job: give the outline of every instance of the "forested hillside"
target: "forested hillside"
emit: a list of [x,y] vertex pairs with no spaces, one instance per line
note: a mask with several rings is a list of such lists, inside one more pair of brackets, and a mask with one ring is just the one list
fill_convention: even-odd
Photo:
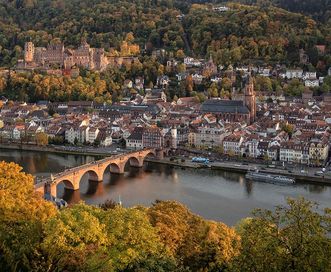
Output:
[[[188,51],[189,46],[197,57],[207,57],[211,51],[215,56],[218,62],[233,62],[252,59],[288,60],[293,61],[297,60],[298,48],[308,49],[316,44],[329,44],[331,40],[330,29],[305,16],[288,12],[274,7],[244,6],[237,4],[231,5],[231,11],[223,13],[213,12],[211,4],[190,4],[184,1],[175,0],[153,1],[76,0],[19,0],[15,1],[0,1],[0,65],[13,65],[21,55],[24,42],[30,40],[38,46],[44,46],[55,38],[61,39],[66,45],[77,46],[84,37],[92,46],[105,48],[118,47],[128,32],[133,32],[136,43],[140,44],[143,49],[145,45],[154,48],[164,48],[175,53],[179,48]],[[183,12],[185,16],[182,22],[176,17]],[[185,46],[185,36],[189,44]]]
[[323,44],[327,41],[325,37],[315,21],[307,17],[297,14],[291,13],[275,7],[261,8],[253,6],[245,6],[237,4],[229,5],[231,10],[225,13],[220,13],[206,10],[204,6],[193,5],[185,21],[185,28],[188,30],[194,52],[199,55],[204,55],[208,52],[212,52],[215,56],[219,63],[229,64],[243,61],[260,59],[266,61],[270,60],[288,62],[299,60],[299,49],[303,48],[308,50],[319,43]]
[[237,0],[237,2],[248,4],[252,4],[265,6],[272,5],[277,6],[292,12],[302,13],[311,16],[316,19],[323,21],[327,21],[331,16],[331,0]]

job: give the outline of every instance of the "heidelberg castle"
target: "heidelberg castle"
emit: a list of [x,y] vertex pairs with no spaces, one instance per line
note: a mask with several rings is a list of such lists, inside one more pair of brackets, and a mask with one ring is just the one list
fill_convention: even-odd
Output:
[[[50,44],[46,47],[37,47],[31,42],[26,42],[24,48],[24,59],[20,59],[17,64],[17,68],[22,69],[44,69],[46,70],[55,68],[66,70],[70,70],[75,67],[83,67],[91,70],[102,71],[106,69],[109,65],[116,66],[124,65],[127,63],[131,63],[138,58],[130,56],[119,56],[121,57],[108,56],[106,51],[102,48],[92,48],[87,42],[83,41],[80,46],[76,49],[65,48],[63,43],[57,44]],[[139,46],[134,44],[136,51],[139,50]]]

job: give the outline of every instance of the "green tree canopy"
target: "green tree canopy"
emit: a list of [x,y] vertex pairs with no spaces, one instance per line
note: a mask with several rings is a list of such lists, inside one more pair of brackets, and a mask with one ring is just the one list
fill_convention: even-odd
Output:
[[254,217],[244,222],[239,229],[241,237],[241,252],[235,262],[236,271],[262,271],[266,272],[271,271],[331,271],[331,241],[330,237],[331,215],[331,210],[325,210],[324,214],[319,213],[315,204],[300,198],[296,200],[292,199],[287,199],[287,206],[277,206],[274,212],[267,210],[257,210],[253,213]]

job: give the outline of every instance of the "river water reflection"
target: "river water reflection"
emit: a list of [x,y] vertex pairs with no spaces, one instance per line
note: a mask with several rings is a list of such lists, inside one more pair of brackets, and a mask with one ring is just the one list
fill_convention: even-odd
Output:
[[[221,171],[212,171],[208,169],[200,170],[174,168],[164,165],[148,163],[141,169],[127,167],[124,175],[109,174],[109,168],[105,172],[103,182],[99,183],[88,181],[87,175],[82,178],[79,191],[66,191],[61,183],[58,187],[58,196],[73,204],[81,200],[89,204],[99,204],[104,202],[108,199],[118,200],[120,195],[123,206],[142,205],[149,205],[157,199],[166,200],[177,200],[185,204],[194,212],[206,218],[224,222],[232,225],[242,218],[250,215],[250,211],[255,208],[265,208],[272,209],[275,205],[284,204],[287,197],[294,197],[303,196],[320,204],[320,208],[331,207],[331,187],[327,186],[307,184],[297,184],[293,186],[282,186],[263,183],[247,182],[243,175]],[[83,164],[95,160],[93,156],[67,155],[25,151],[0,150],[0,160],[12,161],[21,165],[26,172],[39,176],[45,176],[62,171],[66,168]]]

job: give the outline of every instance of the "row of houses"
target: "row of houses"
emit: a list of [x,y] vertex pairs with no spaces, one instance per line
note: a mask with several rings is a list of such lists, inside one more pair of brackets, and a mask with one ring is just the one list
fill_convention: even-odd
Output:
[[217,125],[210,126],[206,125],[195,129],[191,129],[187,135],[187,145],[193,148],[213,149],[224,154],[232,156],[238,156],[246,158],[262,159],[285,162],[290,162],[304,164],[323,165],[328,160],[329,154],[329,148],[330,144],[329,133],[322,134],[314,133],[310,139],[300,139],[292,136],[290,140],[288,134],[279,129],[272,137],[267,132],[259,134],[257,132],[253,134],[248,133],[248,130],[243,129],[239,130],[233,128],[233,126],[226,128]]

